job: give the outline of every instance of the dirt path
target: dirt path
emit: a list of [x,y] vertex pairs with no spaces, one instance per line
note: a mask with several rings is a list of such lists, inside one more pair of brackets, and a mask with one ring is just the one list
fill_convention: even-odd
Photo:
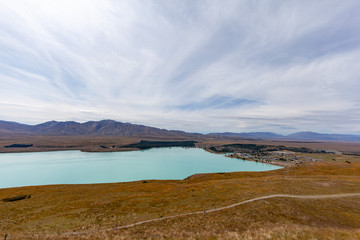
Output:
[[[319,199],[334,198],[351,197],[360,196],[360,193],[348,193],[344,194],[340,194],[322,195],[297,195],[281,194],[277,194],[259,197],[243,201],[237,203],[222,207],[201,211],[186,213],[175,215],[164,217],[151,219],[143,221],[138,222],[131,224],[104,229],[99,231],[103,231],[118,230],[128,228],[143,224],[148,223],[159,221],[167,219],[171,219],[181,217],[199,214],[204,214],[223,210],[233,208],[240,205],[255,201],[273,198],[286,198],[309,199]],[[87,231],[75,232],[65,233],[65,235],[73,235],[84,234],[94,232],[98,232],[98,229],[93,231]]]

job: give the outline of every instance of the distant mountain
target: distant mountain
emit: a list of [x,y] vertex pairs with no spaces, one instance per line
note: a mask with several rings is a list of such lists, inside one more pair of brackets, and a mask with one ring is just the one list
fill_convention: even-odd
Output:
[[211,133],[206,135],[216,137],[226,137],[246,139],[250,139],[267,140],[271,139],[274,140],[299,140],[318,141],[322,140],[323,141],[360,141],[360,135],[333,134],[324,134],[313,132],[298,132],[293,134],[287,135],[281,135],[270,132],[247,132],[237,133],[226,132],[222,133]]
[[62,136],[156,136],[189,137],[197,137],[202,136],[214,138],[235,138],[242,139],[283,140],[332,141],[360,141],[360,135],[332,134],[324,134],[313,132],[299,132],[288,135],[282,135],[270,132],[250,132],[234,133],[230,132],[218,133],[210,133],[205,135],[197,133],[188,133],[183,131],[169,130],[135,124],[118,122],[113,120],[104,120],[100,121],[92,121],[81,123],[70,121],[61,122],[55,121],[51,121],[36,125],[31,125],[21,124],[16,122],[0,121],[0,135],[29,135]]
[[100,121],[91,121],[84,123],[80,123],[72,121],[61,122],[51,121],[36,125],[28,125],[12,122],[0,121],[0,133],[7,134],[46,135],[47,136],[120,136],[172,136],[188,137],[199,136],[202,134],[194,134],[181,131],[161,129],[147,126],[119,122],[111,120],[104,120]]
[[291,134],[286,136],[287,139],[304,140],[321,140],[340,141],[360,141],[360,135],[356,135],[336,134],[322,134],[314,132],[296,132],[298,133]]
[[22,133],[26,132],[30,130],[30,126],[28,125],[22,124],[15,122],[1,121],[0,119],[0,133],[10,133],[17,132]]
[[231,137],[247,139],[275,139],[284,138],[285,136],[270,132],[245,132],[239,133],[225,132],[223,133],[211,133],[207,134],[208,136],[227,137]]

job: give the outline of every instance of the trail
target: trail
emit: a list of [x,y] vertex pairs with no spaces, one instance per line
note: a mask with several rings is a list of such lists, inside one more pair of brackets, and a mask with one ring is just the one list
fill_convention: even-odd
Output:
[[[349,197],[360,196],[360,193],[347,193],[346,194],[342,194],[320,195],[299,195],[281,194],[277,194],[259,197],[243,201],[226,206],[207,210],[193,212],[174,215],[170,216],[151,219],[138,222],[131,224],[104,229],[100,230],[101,231],[118,230],[132,227],[143,224],[148,223],[164,220],[187,216],[199,214],[203,214],[215,212],[227,209],[233,208],[240,205],[260,200],[268,199],[273,198],[286,198],[309,199],[317,199],[336,198]],[[71,235],[78,234],[84,234],[93,232],[97,232],[99,230],[94,230],[92,231],[70,232],[65,234]]]

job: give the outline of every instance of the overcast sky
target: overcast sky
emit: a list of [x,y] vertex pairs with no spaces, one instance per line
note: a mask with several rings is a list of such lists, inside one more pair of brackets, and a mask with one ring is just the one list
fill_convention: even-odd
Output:
[[51,120],[73,120],[81,122],[92,120],[110,119],[170,129],[176,129],[194,132],[216,132],[271,131],[283,134],[306,130],[331,133],[360,133],[360,1],[356,0],[301,0],[274,1],[270,0],[233,0],[229,1],[183,0],[130,0],[126,1],[110,0],[0,0],[0,119],[35,124]]

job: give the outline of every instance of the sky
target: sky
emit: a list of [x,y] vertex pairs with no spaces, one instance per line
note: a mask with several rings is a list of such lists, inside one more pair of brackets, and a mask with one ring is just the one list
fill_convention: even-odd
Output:
[[92,120],[108,119],[163,128],[205,133],[210,132],[255,132],[270,131],[282,134],[287,134],[299,131],[313,131],[325,133],[337,133],[360,134],[360,0],[302,0],[257,0],[170,0],[0,0],[0,119],[30,124],[38,124],[49,120],[86,122]]

